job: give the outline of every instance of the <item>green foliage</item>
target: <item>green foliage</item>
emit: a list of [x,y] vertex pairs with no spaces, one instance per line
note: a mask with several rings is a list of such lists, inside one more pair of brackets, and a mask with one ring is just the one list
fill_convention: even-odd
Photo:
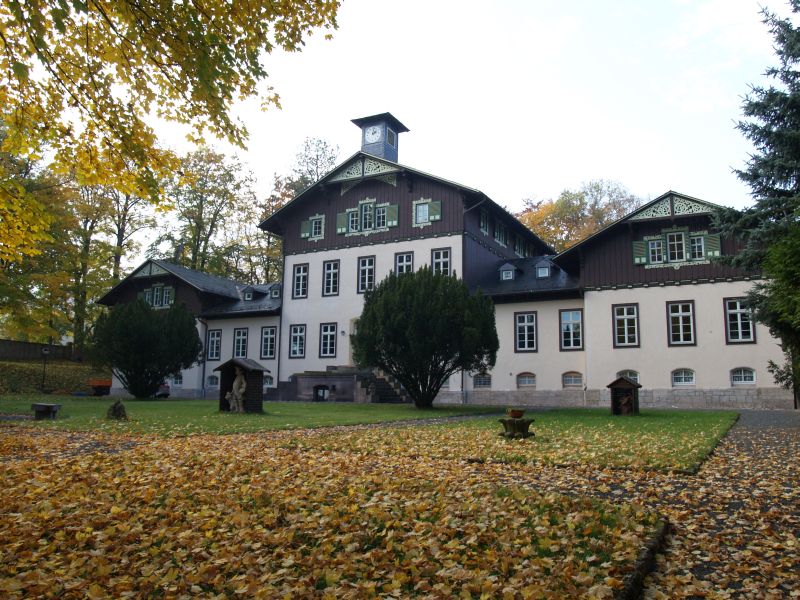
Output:
[[109,313],[100,316],[95,326],[92,342],[91,355],[96,364],[111,367],[126,389],[137,398],[145,398],[154,395],[162,381],[168,376],[189,367],[197,361],[202,350],[202,345],[195,326],[194,318],[183,304],[175,304],[167,310],[155,310],[143,301],[139,300],[131,303],[114,306]]
[[415,272],[398,275],[392,273],[365,296],[365,303],[356,333],[352,338],[354,357],[359,366],[377,367],[394,376],[406,389],[418,408],[429,408],[442,385],[451,375],[459,371],[481,372],[494,366],[499,344],[495,326],[494,309],[491,299],[481,294],[471,295],[465,284],[454,275],[433,274],[427,266]]
[[[745,241],[745,249],[729,260],[731,264],[753,270],[762,270],[768,281],[754,288],[749,297],[758,319],[769,327],[773,334],[779,337],[786,357],[785,365],[770,365],[776,381],[793,389],[797,408],[800,398],[800,338],[797,332],[800,301],[800,288],[797,284],[798,230],[800,226],[800,146],[797,142],[800,126],[800,31],[789,18],[783,19],[765,9],[761,12],[774,37],[779,66],[768,68],[766,74],[776,83],[767,87],[753,86],[743,104],[744,119],[737,127],[756,147],[744,170],[737,171],[738,176],[750,187],[756,205],[743,211],[727,210],[718,215],[718,225],[723,233],[738,237]],[[800,0],[790,0],[789,4],[795,16],[800,12]]]
[[[88,384],[89,379],[110,377],[110,373],[87,364],[57,361],[47,363],[45,377],[45,390],[69,393],[76,392],[92,392],[91,388]],[[41,391],[43,366],[42,361],[1,361],[0,366],[0,394],[37,393]]]

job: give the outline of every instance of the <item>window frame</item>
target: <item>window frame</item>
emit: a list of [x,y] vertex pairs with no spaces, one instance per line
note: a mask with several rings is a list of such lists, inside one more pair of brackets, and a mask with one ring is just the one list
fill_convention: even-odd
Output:
[[[319,358],[336,358],[337,350],[337,338],[338,324],[336,323],[328,322],[326,323],[320,323],[319,336]],[[327,354],[323,352],[326,335],[331,336],[333,352]],[[332,327],[333,331],[325,333],[324,329]]]
[[[670,374],[671,388],[677,388],[692,387],[696,386],[696,379],[697,381],[696,373],[693,369],[685,368],[681,368],[673,369]],[[692,378],[691,382],[684,382],[686,381],[676,382],[675,375],[680,372],[692,374]]]
[[[562,385],[562,389],[584,389],[584,378],[582,372],[572,371],[569,371],[562,373],[561,377]],[[580,378],[580,383],[567,383],[566,380],[567,376],[574,377],[574,375],[578,375]]]
[[481,207],[480,211],[479,222],[479,229],[481,233],[488,236],[489,232],[489,213],[487,209]]
[[[492,389],[492,375],[489,373],[477,373],[472,376],[472,384],[473,390],[479,390]],[[488,385],[477,385],[478,378],[482,381],[488,381]]]
[[[450,246],[445,248],[436,248],[431,250],[431,271],[435,274],[441,272],[448,276],[452,273],[451,260],[451,250]],[[440,267],[437,270],[437,262],[439,265],[446,263],[446,272],[444,272],[444,268]],[[445,253],[444,257],[436,258],[436,253]]]
[[[616,375],[617,378],[623,377],[623,376],[628,378],[637,383],[640,383],[641,376],[640,372],[633,369],[624,369],[617,372]],[[635,374],[635,378],[626,376],[627,373],[631,373]]]
[[[666,249],[667,250],[665,262],[672,263],[681,263],[687,261],[686,242],[686,232],[682,231],[665,231]],[[673,249],[672,236],[680,236],[680,244],[675,244],[676,252],[678,248],[681,250],[681,258],[673,258]]]
[[[220,380],[219,376],[211,374],[206,377],[206,388],[219,388],[220,384]],[[216,383],[211,383],[212,378],[216,380]]]
[[508,229],[502,221],[496,220],[494,228],[494,239],[496,243],[504,247],[507,247],[508,241]]
[[[689,236],[688,253],[687,260],[692,261],[706,260],[706,242],[705,244],[706,237],[703,235],[690,235]],[[694,256],[696,248],[694,242],[699,241],[700,255],[698,256]]]
[[[414,205],[414,224],[417,225],[430,224],[430,202],[419,202]],[[425,216],[424,220],[420,220],[420,209],[424,207]]]
[[[206,348],[206,361],[221,361],[221,355],[222,329],[207,329]],[[215,341],[216,351],[216,356],[211,356],[212,343],[211,334],[213,333],[218,334]]]
[[[299,263],[293,265],[292,274],[292,299],[301,299],[308,298],[309,288],[309,280],[310,270],[309,263]],[[303,268],[305,268],[305,272],[302,276],[305,281],[305,289],[303,294],[298,294],[298,271]]]
[[[666,262],[664,249],[665,242],[663,238],[653,240],[647,240],[647,264],[662,264]],[[653,258],[655,250],[659,259],[657,260]]]
[[[538,316],[537,311],[522,311],[514,313],[514,319],[513,323],[514,329],[514,353],[533,353],[538,352]],[[520,348],[519,327],[520,326],[518,320],[520,316],[532,316],[533,320],[532,324],[524,323],[523,326],[528,327],[533,326],[533,348]]]
[[[388,228],[388,204],[378,206],[376,203],[374,210],[374,230],[379,231]],[[379,221],[379,216],[382,221],[382,225]]]
[[[639,310],[639,302],[635,303],[628,303],[612,304],[612,333],[613,347],[622,349],[627,348],[641,348],[641,330],[639,322],[640,313]],[[636,344],[619,343],[617,335],[617,319],[629,319],[633,317],[636,335]],[[631,317],[626,315],[622,317],[618,317],[616,313],[617,308],[626,308],[633,307],[636,313]]]
[[[408,273],[413,273],[414,269],[414,251],[407,251],[405,252],[399,252],[395,253],[394,258],[394,263],[395,273],[398,275]],[[407,270],[400,271],[399,258],[404,256],[410,256],[410,262]]]
[[[559,347],[560,351],[580,351],[584,350],[584,329],[583,322],[584,316],[583,309],[579,308],[574,308],[570,309],[559,309]],[[579,331],[579,346],[565,346],[564,343],[563,317],[564,313],[579,313],[579,319],[578,323]]]
[[[261,336],[260,359],[275,359],[277,354],[277,326],[261,326]],[[265,341],[267,338],[267,333],[271,333],[272,344],[271,349],[271,353],[265,353],[264,349],[265,347]]]
[[360,203],[358,208],[359,214],[359,231],[371,231],[375,229],[375,201]]
[[[741,386],[752,386],[756,385],[757,381],[756,372],[754,368],[748,367],[736,367],[731,369],[729,373],[729,377],[730,383],[732,387]],[[752,376],[752,379],[748,381],[735,381],[734,377],[736,372],[744,372],[749,371]]]
[[[323,261],[322,270],[322,284],[321,295],[324,297],[338,296],[340,287],[340,275],[341,267],[339,258],[334,260]],[[328,277],[329,273],[328,268],[330,266],[336,268],[331,273],[335,280],[335,291],[328,291]]]
[[[310,239],[324,239],[324,217],[315,217],[310,219],[309,236]],[[319,233],[315,233],[315,229],[318,225],[319,229]]]
[[[249,327],[245,327],[241,328],[233,328],[233,349],[232,358],[247,358],[248,351],[249,335]],[[244,332],[244,354],[242,355],[237,354],[237,349],[239,341],[243,338],[237,336],[242,332]]]
[[[723,299],[723,312],[726,342],[727,345],[753,344],[757,343],[756,334],[756,323],[751,309],[747,308],[741,308],[734,310],[730,310],[728,306],[728,302],[736,302],[741,304],[745,297],[728,297]],[[731,313],[740,314],[745,313],[749,314],[750,332],[750,339],[733,339],[731,335],[729,317]],[[741,318],[738,325],[741,327]]]
[[[290,324],[289,329],[289,340],[288,359],[304,359],[306,352],[306,341],[307,327],[305,323],[299,324]],[[302,328],[302,330],[299,334],[302,341],[302,353],[298,354],[294,354],[293,338],[295,335],[295,328]]]
[[548,264],[545,266],[536,266],[536,278],[539,279],[550,278],[551,268]]
[[[357,257],[357,273],[356,290],[358,294],[362,294],[374,288],[376,284],[376,255],[365,256]],[[362,288],[362,269],[366,268],[371,270],[372,278],[371,286]],[[371,258],[372,262],[371,267],[366,267],[362,265],[362,261],[370,260]]]
[[[522,372],[517,374],[516,379],[516,385],[517,389],[536,389],[537,381],[536,374],[531,372]],[[520,377],[533,377],[533,384],[520,384]]]
[[[680,300],[678,301],[667,301],[666,304],[667,330],[667,339],[669,347],[678,347],[697,346],[696,317],[695,304],[694,300]],[[685,342],[681,341],[677,342],[673,341],[671,315],[670,306],[687,304],[691,307],[689,313],[691,320],[691,330],[692,340],[689,342]]]

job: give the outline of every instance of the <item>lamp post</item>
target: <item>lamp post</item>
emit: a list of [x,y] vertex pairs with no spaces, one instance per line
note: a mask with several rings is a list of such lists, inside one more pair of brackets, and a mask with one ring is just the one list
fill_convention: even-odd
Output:
[[43,359],[42,381],[41,384],[41,392],[44,393],[45,391],[45,383],[46,373],[47,359],[50,353],[50,348],[46,347],[41,348],[41,352]]

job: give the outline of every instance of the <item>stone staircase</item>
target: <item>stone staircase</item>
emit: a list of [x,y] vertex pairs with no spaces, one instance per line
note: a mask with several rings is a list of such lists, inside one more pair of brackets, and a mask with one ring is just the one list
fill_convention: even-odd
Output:
[[374,368],[369,375],[361,379],[361,386],[369,390],[371,386],[375,386],[372,390],[372,403],[410,403],[411,400],[404,388],[393,376],[378,369]]

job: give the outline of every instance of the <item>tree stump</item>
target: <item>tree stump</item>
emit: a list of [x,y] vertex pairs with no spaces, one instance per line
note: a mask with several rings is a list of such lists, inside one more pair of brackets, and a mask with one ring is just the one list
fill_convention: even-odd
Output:
[[498,434],[502,437],[517,439],[524,439],[535,435],[534,433],[529,431],[530,424],[535,420],[532,418],[502,418],[498,420],[504,426],[504,431]]

